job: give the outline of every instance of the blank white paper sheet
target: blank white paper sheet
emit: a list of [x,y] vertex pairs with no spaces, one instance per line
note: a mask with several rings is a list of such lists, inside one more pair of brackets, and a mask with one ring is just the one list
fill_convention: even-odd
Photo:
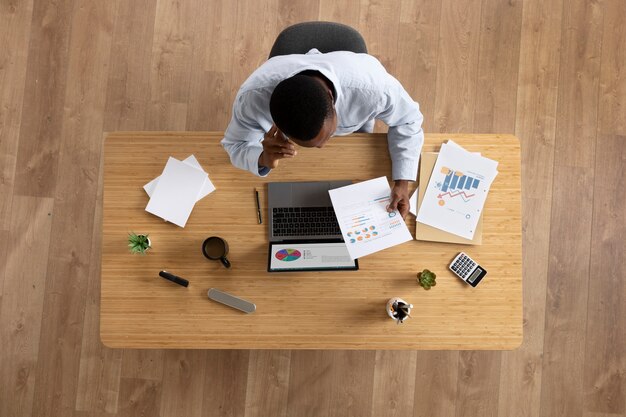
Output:
[[186,163],[170,157],[163,171],[153,192],[150,200],[145,210],[150,213],[162,218],[181,227],[184,227],[203,187],[207,178],[206,173]]
[[[216,188],[210,180],[207,173],[207,177],[203,186],[196,200],[199,201],[215,190]],[[151,197],[154,190],[159,182],[160,176],[154,179],[148,183],[143,187],[147,194]],[[190,155],[190,156],[183,160],[183,162],[192,166],[204,172],[203,168],[197,160],[194,155]]]

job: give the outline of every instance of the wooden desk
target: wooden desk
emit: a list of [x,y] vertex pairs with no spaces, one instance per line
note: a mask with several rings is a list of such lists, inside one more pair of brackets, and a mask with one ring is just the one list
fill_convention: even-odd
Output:
[[[106,346],[123,348],[413,349],[514,349],[522,342],[522,299],[520,185],[520,150],[518,138],[508,135],[427,135],[423,151],[437,151],[445,138],[452,138],[464,147],[499,161],[499,174],[492,187],[484,212],[483,245],[475,247],[413,241],[360,259],[360,271],[267,274],[267,224],[258,225],[253,190],[260,187],[264,221],[267,217],[266,181],[345,179],[360,181],[391,174],[385,135],[365,134],[334,138],[322,149],[300,149],[296,159],[282,161],[279,168],[263,179],[233,167],[219,143],[221,133],[129,133],[109,134],[104,147],[104,179],[101,308],[101,339]],[[182,159],[194,153],[218,189],[196,205],[184,230],[144,211],[148,198],[141,186],[160,174],[169,155]],[[460,250],[466,251],[488,269],[488,276],[474,289],[447,271],[449,262]],[[230,246],[231,270],[202,257],[201,244],[206,237],[216,235],[225,238]],[[254,302],[258,310],[249,316],[207,299],[207,290],[213,286]],[[397,295],[414,304],[413,318],[398,326],[385,313],[386,300]],[[149,233],[154,247],[147,256],[131,255],[127,249],[127,232]],[[416,283],[416,273],[426,268],[437,272],[437,285],[427,292]],[[166,270],[191,280],[188,288],[180,287],[157,276],[159,270]],[[415,218],[409,214],[406,224],[414,234]]]

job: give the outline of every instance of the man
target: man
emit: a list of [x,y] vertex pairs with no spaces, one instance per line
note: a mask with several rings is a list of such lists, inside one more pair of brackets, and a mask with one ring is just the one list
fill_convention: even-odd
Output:
[[372,132],[375,118],[388,124],[388,146],[392,162],[392,177],[394,181],[388,211],[398,209],[404,219],[409,211],[408,182],[416,179],[419,157],[423,142],[422,117],[418,104],[414,102],[398,81],[389,74],[377,59],[369,55],[342,51],[323,54],[314,49],[305,54],[275,56],[258,68],[242,85],[235,99],[232,118],[221,143],[229,154],[233,165],[263,177],[279,165],[280,159],[297,157],[297,146],[322,148],[332,136],[345,135],[355,132]]

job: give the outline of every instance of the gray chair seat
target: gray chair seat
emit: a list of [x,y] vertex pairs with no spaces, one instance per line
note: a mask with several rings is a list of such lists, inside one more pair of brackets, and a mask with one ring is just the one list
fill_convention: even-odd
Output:
[[314,47],[323,53],[337,51],[351,51],[357,53],[367,53],[367,48],[363,37],[354,29],[349,26],[340,23],[317,21],[296,24],[286,28],[279,34],[270,52],[269,58],[280,55],[299,54],[305,54]]

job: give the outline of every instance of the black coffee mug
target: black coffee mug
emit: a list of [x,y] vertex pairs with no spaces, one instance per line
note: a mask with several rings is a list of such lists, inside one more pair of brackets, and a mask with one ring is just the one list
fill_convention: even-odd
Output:
[[202,252],[205,257],[211,260],[219,260],[226,268],[230,268],[232,266],[226,257],[228,253],[228,246],[227,242],[223,239],[217,236],[213,236],[208,238],[203,242],[202,247]]

